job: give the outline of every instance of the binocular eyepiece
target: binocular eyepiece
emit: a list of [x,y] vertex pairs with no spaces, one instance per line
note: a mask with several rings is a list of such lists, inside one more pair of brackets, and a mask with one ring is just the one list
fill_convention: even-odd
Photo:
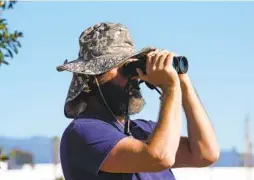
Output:
[[[123,69],[123,75],[128,76],[129,76],[133,77],[138,76],[136,69],[137,68],[141,69],[145,74],[146,72],[146,59],[144,58],[140,58],[136,61],[134,61],[124,64]],[[184,56],[174,56],[172,65],[177,72],[179,74],[183,74],[187,73],[188,69],[188,61],[186,57]]]

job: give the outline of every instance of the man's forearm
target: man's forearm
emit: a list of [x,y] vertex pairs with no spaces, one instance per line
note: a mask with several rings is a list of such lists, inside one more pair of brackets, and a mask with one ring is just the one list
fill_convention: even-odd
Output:
[[162,100],[161,105],[158,122],[153,132],[147,142],[150,147],[159,157],[160,158],[168,158],[174,161],[175,155],[179,145],[181,129],[181,95],[180,82],[179,85],[175,87],[171,87],[168,92],[164,92]]
[[215,133],[213,127],[205,110],[201,103],[191,82],[187,75],[180,75],[180,79],[182,92],[183,107],[186,115],[188,128],[188,133],[190,149],[194,156],[214,162],[218,159],[219,155],[219,147]]

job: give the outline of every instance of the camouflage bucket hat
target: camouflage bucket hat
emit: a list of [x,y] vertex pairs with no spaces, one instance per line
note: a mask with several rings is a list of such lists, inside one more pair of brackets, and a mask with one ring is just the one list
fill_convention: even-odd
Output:
[[79,40],[79,48],[80,46],[78,57],[77,59],[69,62],[66,60],[64,64],[57,67],[57,71],[69,71],[73,73],[73,76],[68,92],[65,102],[64,111],[66,118],[74,118],[80,113],[84,111],[86,107],[86,102],[82,99],[77,102],[73,103],[75,99],[82,91],[86,91],[88,87],[88,80],[90,75],[96,75],[104,73],[125,62],[130,58],[134,58],[140,55],[154,50],[154,48],[150,47],[145,48],[137,53],[129,32],[127,28],[123,25],[119,23],[100,23],[90,27],[81,33]]

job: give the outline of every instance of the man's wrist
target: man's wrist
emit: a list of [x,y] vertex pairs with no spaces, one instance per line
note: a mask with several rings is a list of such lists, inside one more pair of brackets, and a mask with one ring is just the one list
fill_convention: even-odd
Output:
[[173,84],[167,84],[163,85],[160,87],[164,95],[165,94],[166,94],[181,87],[180,82],[179,80],[177,81]]
[[179,74],[179,78],[182,91],[188,91],[193,89],[192,83],[188,75],[186,74]]
[[182,96],[182,100],[184,101],[187,99],[185,98],[193,97],[198,94],[196,92],[196,91],[188,75],[186,74],[182,74],[178,76],[180,77],[179,78],[181,86]]
[[180,82],[174,85],[168,86],[167,86],[162,89],[162,93],[160,99],[161,100],[162,100],[166,97],[176,93],[177,92],[181,94],[181,91]]

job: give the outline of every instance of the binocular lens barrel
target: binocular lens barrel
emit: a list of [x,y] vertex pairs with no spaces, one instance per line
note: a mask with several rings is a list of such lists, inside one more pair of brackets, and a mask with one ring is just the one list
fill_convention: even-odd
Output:
[[176,70],[178,74],[183,74],[187,73],[188,69],[188,61],[186,57],[184,56],[176,56],[174,57],[173,58],[173,66]]
[[[146,61],[142,59],[137,61],[126,63],[123,68],[123,73],[125,76],[129,76],[133,77],[138,76],[137,71],[136,73],[136,68],[137,68],[141,69],[145,74],[146,72]],[[188,61],[186,57],[184,56],[174,56],[173,59],[173,64],[172,64],[174,68],[177,72],[179,74],[183,74],[187,73],[188,69]]]

